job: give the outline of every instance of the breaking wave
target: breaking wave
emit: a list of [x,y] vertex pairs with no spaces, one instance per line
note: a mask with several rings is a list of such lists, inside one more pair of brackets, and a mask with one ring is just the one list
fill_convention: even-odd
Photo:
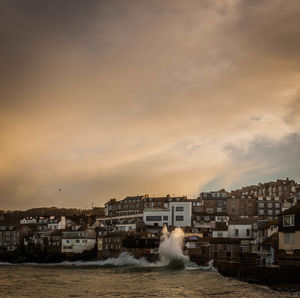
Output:
[[127,252],[122,252],[118,257],[114,258],[109,258],[105,260],[95,261],[74,261],[76,262],[65,261],[54,265],[64,265],[69,266],[67,265],[78,266],[93,266],[110,267],[114,267],[135,266],[145,266],[150,263],[144,258],[137,259],[131,254]]
[[199,266],[193,262],[186,260],[175,259],[171,260],[160,260],[156,262],[149,262],[144,258],[136,258],[128,252],[123,252],[117,257],[99,261],[66,261],[59,263],[36,263],[32,262],[22,263],[18,263],[0,262],[0,266],[29,266],[62,267],[66,266],[67,267],[122,267],[149,267],[156,268],[162,267],[172,269],[200,270],[213,271],[217,270],[212,266],[212,262],[207,266]]
[[88,266],[111,267],[126,267],[130,266],[139,267],[166,267],[170,269],[204,270],[209,271],[217,271],[213,266],[213,261],[209,262],[208,266],[199,266],[195,263],[190,261],[189,257],[183,253],[184,233],[181,228],[176,228],[170,233],[165,225],[162,230],[162,234],[159,249],[159,260],[156,262],[148,262],[146,258],[136,258],[131,254],[127,252],[123,252],[117,257],[113,257],[105,260],[93,261],[66,261],[59,263],[29,263],[15,264],[3,262],[0,262],[0,266],[20,265],[37,266],[72,266],[83,267]]
[[87,266],[92,266],[117,267],[131,266],[148,267],[166,267],[170,269],[204,270],[209,271],[217,271],[213,266],[213,261],[209,262],[208,266],[199,266],[195,263],[190,261],[189,256],[183,253],[184,235],[184,231],[180,228],[176,228],[172,231],[170,233],[165,225],[162,230],[162,234],[159,249],[159,261],[155,262],[149,262],[144,258],[136,259],[134,256],[127,252],[123,252],[116,258],[111,258],[102,261],[86,262],[79,261],[75,262],[63,262],[59,265]]

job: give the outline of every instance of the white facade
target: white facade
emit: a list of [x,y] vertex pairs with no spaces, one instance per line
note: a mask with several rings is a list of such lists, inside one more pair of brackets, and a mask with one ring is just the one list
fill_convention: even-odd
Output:
[[231,238],[252,238],[252,225],[250,224],[229,224],[228,229],[228,237]]
[[62,252],[65,253],[81,253],[85,250],[90,250],[94,248],[96,243],[96,239],[62,239]]
[[136,224],[134,223],[130,224],[116,224],[116,230],[119,231],[124,231],[126,232],[131,231],[135,231],[136,229]]
[[215,222],[227,222],[228,224],[229,220],[229,216],[221,216],[217,215],[216,217],[215,215]]
[[60,220],[56,219],[50,219],[48,223],[48,228],[52,230],[64,230],[66,227],[66,221],[65,216],[61,216],[61,219]]
[[37,223],[37,219],[35,218],[29,217],[31,218],[24,218],[20,220],[20,224],[35,224]]
[[191,202],[169,202],[169,209],[149,209],[144,211],[143,219],[145,224],[154,226],[154,225],[158,226],[162,226],[165,224],[171,226],[182,227],[191,226],[191,221],[192,211]]
[[225,230],[221,231],[216,230],[214,231],[213,232],[212,237],[215,238],[228,238],[228,231]]
[[81,253],[85,250],[90,250],[94,248],[96,244],[96,232],[93,230],[88,229],[90,230],[84,231],[73,231],[63,232],[62,237],[62,253]]

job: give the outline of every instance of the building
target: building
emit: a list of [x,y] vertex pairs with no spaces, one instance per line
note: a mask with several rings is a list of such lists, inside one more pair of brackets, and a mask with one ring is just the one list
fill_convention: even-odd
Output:
[[230,218],[249,217],[253,217],[257,215],[256,204],[256,198],[251,195],[245,195],[240,193],[234,192],[227,198],[227,211]]
[[233,191],[236,194],[238,193],[242,195],[254,195],[252,196],[257,197],[261,196],[264,197],[268,196],[273,197],[279,196],[281,201],[283,201],[287,198],[295,195],[297,191],[297,183],[293,180],[291,180],[288,178],[284,179],[278,179],[276,182],[272,181],[264,183],[258,183],[258,185],[245,186],[240,189]]
[[201,204],[204,208],[205,209],[201,212],[212,213],[227,213],[227,198],[229,193],[223,189],[222,189],[218,191],[205,192],[201,192],[197,200],[201,199],[200,200]]
[[164,197],[151,197],[147,194],[145,195],[129,196],[122,200],[118,201],[114,199],[109,200],[105,205],[105,217],[121,217],[138,215],[143,214],[144,209],[154,209],[167,208],[170,202],[179,202],[188,200],[186,197],[172,197],[168,195]]
[[171,202],[168,204],[168,208],[162,209],[148,209],[144,210],[144,214],[143,218],[145,225],[156,226],[164,226],[162,225],[181,227],[190,227],[191,225],[192,207],[191,202]]
[[221,238],[212,238],[210,239],[210,243],[209,250],[210,258],[215,260],[216,261],[229,261],[234,260],[238,261],[240,257],[241,247],[241,239],[237,238],[236,239],[230,238],[225,238],[219,237]]
[[48,228],[51,230],[64,230],[66,227],[66,220],[65,216],[61,216],[60,218],[57,218],[53,216],[51,216],[48,221]]
[[189,256],[191,261],[192,261],[199,265],[207,265],[207,263],[211,260],[210,253],[210,238],[205,238],[194,235],[192,236],[186,237],[185,242],[185,250],[187,250]]
[[96,231],[85,226],[77,227],[73,226],[72,228],[67,231],[63,231],[62,234],[62,253],[81,253],[87,250],[90,250],[96,247]]
[[237,219],[229,221],[228,230],[228,237],[230,238],[249,239],[253,238],[252,224],[256,221],[255,220],[246,218],[239,218],[241,219]]
[[97,255],[99,259],[103,259],[111,257],[118,257],[121,252],[122,252],[123,244],[123,240],[125,239],[126,233],[123,231],[116,231],[118,232],[114,232],[102,233],[97,235]]
[[147,227],[143,232],[139,233],[127,233],[123,242],[123,250],[131,254],[137,258],[144,257],[146,256],[147,260],[152,261],[158,261],[158,250],[160,243],[160,237],[161,227]]
[[229,237],[228,232],[228,226],[226,222],[218,222],[217,221],[216,226],[212,233],[212,237],[215,238],[227,238]]
[[282,207],[282,201],[280,201],[280,197],[279,196],[273,197],[269,196],[263,197],[264,196],[259,196],[257,199],[257,213],[259,217],[269,218],[273,219],[279,215],[281,211]]
[[296,192],[296,182],[293,180],[289,180],[291,179],[287,178],[283,180],[279,179],[275,182],[261,183],[258,184],[257,192],[257,196],[260,196],[279,197],[282,202],[284,199],[294,195]]
[[20,233],[18,227],[14,225],[5,224],[1,224],[0,227],[0,249],[2,250],[9,251],[13,251],[17,249],[17,248],[20,244]]
[[200,198],[196,198],[198,199],[187,200],[190,201],[192,204],[192,214],[203,213],[205,212],[205,210],[202,199]]
[[57,229],[55,230],[49,231],[47,234],[47,239],[46,243],[47,251],[50,252],[61,252],[62,238],[62,231],[61,229]]
[[37,219],[34,217],[28,217],[21,219],[20,222],[21,225],[36,224],[37,224]]
[[279,252],[280,250],[279,260],[280,264],[286,266],[300,266],[300,202],[298,204],[291,208],[281,213],[279,217],[278,235],[279,239]]
[[193,227],[198,228],[214,228],[216,227],[216,223],[221,222],[228,223],[229,219],[227,213],[204,213],[198,212],[200,213],[193,213],[192,218],[192,223]]
[[260,244],[259,243],[258,249],[256,253],[260,258],[262,264],[267,265],[272,265],[278,262],[277,254],[278,246],[278,233],[273,233],[272,235],[268,237]]
[[[281,180],[273,181],[265,183],[258,183],[258,185],[253,185],[244,187],[231,192],[231,196],[228,200],[228,216],[237,218],[241,216],[249,216],[249,217],[257,215],[263,218],[268,218],[272,219],[278,216],[280,212],[294,205],[297,201],[297,193],[298,185],[294,180],[288,178]],[[249,198],[256,199],[256,204],[254,201],[244,200],[242,199],[251,199]],[[232,200],[236,198],[239,200]],[[256,211],[254,207],[256,205]]]

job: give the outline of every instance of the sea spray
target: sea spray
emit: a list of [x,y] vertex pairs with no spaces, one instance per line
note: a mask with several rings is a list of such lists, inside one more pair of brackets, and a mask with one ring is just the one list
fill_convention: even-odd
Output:
[[134,256],[127,252],[123,252],[117,257],[119,258],[110,258],[106,260],[102,261],[98,261],[98,264],[102,266],[119,266],[117,267],[124,266],[144,266],[150,263],[144,258],[142,258],[136,259]]
[[180,228],[176,228],[170,233],[165,225],[162,229],[162,234],[159,248],[160,264],[163,265],[170,265],[176,267],[184,267],[189,261],[189,257],[183,254],[184,234],[183,230]]
[[112,267],[117,267],[138,266],[146,266],[150,264],[145,258],[141,258],[137,259],[131,254],[127,252],[123,252],[117,257],[112,257],[105,260],[93,261],[66,261],[59,263],[43,263],[45,264],[39,263],[24,263],[24,265],[45,266],[76,266],[80,267],[89,266]]
[[[23,263],[23,265],[36,266],[89,266],[112,267],[123,267],[127,266],[144,267],[167,267],[176,269],[183,268],[190,270],[200,269],[201,270],[216,271],[211,260],[207,266],[199,266],[193,262],[190,261],[189,257],[183,253],[184,239],[184,231],[180,228],[175,228],[173,231],[169,232],[166,226],[163,226],[161,233],[161,239],[159,247],[159,261],[154,263],[148,262],[146,258],[142,258],[136,259],[133,255],[128,252],[122,252],[119,256],[97,261],[76,261],[74,262],[66,261],[59,263],[49,263],[45,264],[39,263]],[[14,265],[9,263],[0,263],[0,266],[9,265]]]

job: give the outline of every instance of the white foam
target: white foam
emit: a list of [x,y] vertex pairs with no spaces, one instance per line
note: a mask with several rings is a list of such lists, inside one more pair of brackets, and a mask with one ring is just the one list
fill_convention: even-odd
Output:
[[[183,253],[184,233],[181,228],[176,228],[170,233],[165,225],[162,230],[162,234],[159,249],[159,260],[156,262],[149,262],[144,258],[137,259],[131,254],[127,252],[123,252],[117,257],[104,260],[94,261],[66,261],[59,263],[23,263],[23,265],[38,266],[109,266],[121,267],[128,266],[155,267],[164,267],[169,265],[173,261],[177,262],[182,263],[183,267],[188,270],[200,270],[217,271],[213,266],[213,261],[211,260],[207,266],[199,266],[193,262],[190,261],[189,257]],[[14,265],[14,264],[4,262],[0,263],[0,267],[1,265],[5,266]]]

